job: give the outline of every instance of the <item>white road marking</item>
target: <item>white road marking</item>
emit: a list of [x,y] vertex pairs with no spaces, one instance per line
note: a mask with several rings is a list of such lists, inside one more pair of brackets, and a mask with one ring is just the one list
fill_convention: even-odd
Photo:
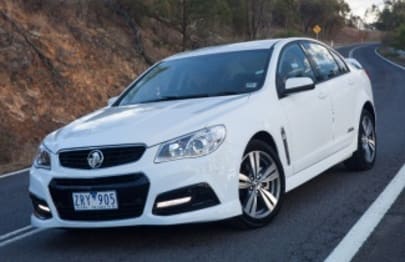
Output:
[[358,43],[346,44],[335,44],[333,48],[335,49],[348,48],[360,45],[375,44],[379,44],[379,42],[356,42]]
[[351,49],[348,54],[349,58],[354,58],[353,55],[354,57],[354,52],[359,49],[365,47],[372,45],[378,44],[378,42],[366,42],[368,43],[364,43],[357,46]]
[[22,234],[20,234],[12,238],[10,238],[4,241],[0,242],[0,248],[1,248],[7,245],[22,239],[27,237],[38,233],[44,230],[43,228],[36,228],[34,229],[29,231]]
[[375,48],[374,50],[375,54],[385,61],[386,62],[400,69],[405,70],[405,67],[391,61],[380,54],[377,50],[379,48]]
[[26,172],[30,170],[30,168],[25,168],[27,169],[24,169],[8,173],[2,174],[0,174],[0,179],[8,177],[15,175],[21,174]]
[[25,227],[24,227],[8,233],[0,236],[0,242],[1,242],[6,239],[19,234],[25,231],[27,231],[32,229],[34,228],[30,225]]
[[340,261],[338,262],[350,261],[355,255],[382,219],[386,213],[398,197],[405,187],[405,164],[390,182],[383,191],[367,210],[350,230],[332,252],[326,259],[325,262],[331,262]]
[[356,47],[351,49],[349,52],[348,56],[350,57],[348,58],[353,58],[353,55],[356,50],[362,47],[364,47],[364,45],[360,45]]
[[24,227],[11,232],[0,236],[0,248],[17,241],[27,237],[38,233],[44,230],[43,228],[36,228],[30,225],[25,227]]

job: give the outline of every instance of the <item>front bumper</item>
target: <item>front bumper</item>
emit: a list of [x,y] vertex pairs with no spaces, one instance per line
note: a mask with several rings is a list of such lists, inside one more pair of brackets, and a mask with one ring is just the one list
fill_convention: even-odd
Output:
[[[36,200],[45,202],[51,214],[50,216],[38,216],[38,212],[34,212],[30,219],[33,225],[39,227],[62,227],[83,228],[112,227],[142,225],[163,225],[211,221],[224,219],[240,215],[242,211],[238,195],[238,169],[240,156],[236,154],[224,144],[220,149],[207,156],[199,158],[174,161],[157,164],[153,162],[158,147],[148,148],[141,159],[137,162],[115,167],[92,170],[84,170],[64,168],[60,166],[56,156],[52,158],[52,171],[34,168],[30,169],[30,183],[29,190]],[[126,210],[108,211],[85,211],[75,212],[71,205],[71,192],[84,191],[99,191],[111,190],[117,190],[118,198],[125,202]],[[182,198],[187,192],[193,195],[193,202],[176,206],[171,209],[158,209],[156,205],[157,201],[166,201],[172,198]],[[121,181],[125,176],[133,177],[132,181]],[[108,181],[103,184],[99,181]]]

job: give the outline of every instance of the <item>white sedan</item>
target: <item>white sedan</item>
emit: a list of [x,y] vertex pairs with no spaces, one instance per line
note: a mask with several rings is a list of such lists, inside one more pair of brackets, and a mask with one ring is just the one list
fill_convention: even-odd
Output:
[[108,106],[81,118],[50,134],[43,140],[30,172],[29,189],[33,205],[32,224],[39,227],[83,228],[174,224],[211,221],[231,218],[243,227],[259,227],[267,224],[278,211],[285,193],[313,178],[329,168],[343,161],[350,170],[366,170],[373,166],[376,156],[375,112],[372,91],[368,76],[357,61],[343,58],[334,50],[320,42],[305,38],[289,38],[239,43],[206,48],[175,55],[156,63],[131,84],[119,97],[110,99]]

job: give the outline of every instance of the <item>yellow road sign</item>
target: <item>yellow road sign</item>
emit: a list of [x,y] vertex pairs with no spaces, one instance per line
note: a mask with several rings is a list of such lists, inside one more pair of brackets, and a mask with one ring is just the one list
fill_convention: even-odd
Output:
[[319,25],[315,25],[313,28],[313,30],[315,34],[319,34],[320,33],[322,29]]

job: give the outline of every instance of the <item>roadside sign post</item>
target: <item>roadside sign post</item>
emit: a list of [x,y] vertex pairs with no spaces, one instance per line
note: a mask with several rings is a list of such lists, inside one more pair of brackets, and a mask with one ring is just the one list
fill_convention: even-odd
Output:
[[315,25],[312,30],[313,30],[313,31],[316,35],[316,39],[319,39],[319,34],[322,30],[322,29],[319,25]]

